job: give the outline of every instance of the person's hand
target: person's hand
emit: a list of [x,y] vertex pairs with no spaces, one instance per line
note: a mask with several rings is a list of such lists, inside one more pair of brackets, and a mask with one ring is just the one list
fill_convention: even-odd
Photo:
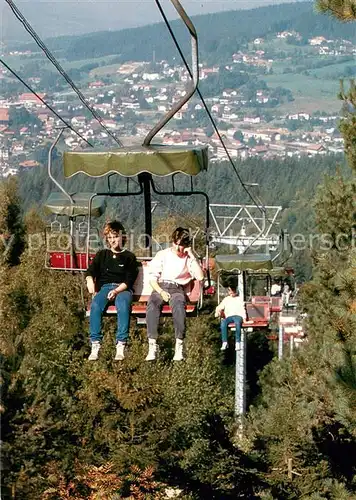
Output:
[[94,295],[95,293],[95,285],[93,280],[92,279],[88,279],[87,282],[87,289],[89,293],[89,294]]
[[184,249],[184,253],[188,255],[188,257],[193,258],[191,259],[195,259],[195,255],[194,255],[192,250],[191,247],[187,247]]
[[161,296],[164,301],[165,302],[169,302],[171,295],[167,292],[163,290],[160,293]]
[[110,301],[115,299],[118,293],[117,293],[115,289],[113,290],[112,290],[108,293],[107,297],[109,301],[110,299]]

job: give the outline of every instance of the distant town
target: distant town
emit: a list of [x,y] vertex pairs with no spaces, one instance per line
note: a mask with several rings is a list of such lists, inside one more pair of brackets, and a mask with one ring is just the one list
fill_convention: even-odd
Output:
[[[340,113],[321,111],[310,112],[302,108],[296,111],[281,113],[279,103],[293,101],[293,93],[283,88],[256,87],[224,88],[219,95],[209,95],[205,100],[224,140],[226,148],[232,159],[253,157],[270,158],[295,156],[299,157],[343,153],[343,140],[337,128]],[[143,138],[160,117],[185,95],[189,74],[183,66],[173,62],[163,61],[139,62],[135,61],[117,65],[101,77],[94,69],[88,73],[89,77],[81,89],[89,103],[101,117],[106,128],[126,145],[142,143]],[[36,168],[46,161],[38,153],[53,141],[63,124],[34,93],[16,91],[18,83],[8,70],[0,66],[0,78],[8,87],[14,84],[14,93],[5,97],[0,94],[0,176],[17,175],[20,170]],[[182,108],[156,137],[155,142],[170,145],[189,145],[208,144],[212,163],[226,160],[226,152],[208,119],[202,103],[195,97]],[[112,138],[79,100],[73,90],[55,91],[41,88],[41,73],[26,75],[26,82],[68,123],[88,141],[110,148],[118,147]],[[263,38],[255,38],[249,45],[249,50],[236,52],[225,66],[200,64],[200,79],[202,83],[223,72],[244,75],[249,68],[256,73],[257,83],[261,75],[272,73],[278,61],[265,51]],[[313,51],[315,58],[356,56],[356,46],[345,40],[328,40],[320,36],[308,39],[308,49]],[[73,132],[69,132],[64,136],[68,150],[74,150],[85,146],[84,141]],[[6,48],[2,47],[3,55],[31,60],[34,56],[30,51],[20,52],[16,51],[6,52]],[[276,40],[301,39],[297,32],[284,31],[275,35]]]

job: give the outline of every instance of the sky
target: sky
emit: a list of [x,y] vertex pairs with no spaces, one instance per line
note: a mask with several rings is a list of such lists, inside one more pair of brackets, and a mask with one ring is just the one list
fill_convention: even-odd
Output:
[[[28,21],[42,38],[61,35],[77,35],[94,31],[115,30],[134,27],[161,21],[161,18],[155,0],[77,0],[73,1],[67,0],[14,0],[16,5],[24,15]],[[292,0],[223,0],[219,1],[211,0],[180,0],[189,16],[227,10],[249,9],[265,5],[280,3]],[[0,15],[1,39],[4,43],[9,40],[30,41],[30,37],[17,20],[5,0],[0,0]],[[177,17],[176,12],[169,0],[161,0],[161,4],[170,19]]]

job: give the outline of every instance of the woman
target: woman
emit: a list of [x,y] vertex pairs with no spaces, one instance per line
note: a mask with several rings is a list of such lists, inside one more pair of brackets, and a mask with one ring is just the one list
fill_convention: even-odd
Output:
[[114,360],[124,360],[124,351],[128,336],[131,304],[134,284],[138,273],[137,262],[135,255],[124,248],[126,233],[122,224],[116,220],[106,224],[103,232],[109,248],[99,251],[95,256],[86,273],[86,282],[89,293],[93,295],[90,312],[90,331],[91,351],[88,360],[97,360],[101,345],[102,335],[101,330],[103,313],[110,302],[114,302],[117,310],[116,356]]

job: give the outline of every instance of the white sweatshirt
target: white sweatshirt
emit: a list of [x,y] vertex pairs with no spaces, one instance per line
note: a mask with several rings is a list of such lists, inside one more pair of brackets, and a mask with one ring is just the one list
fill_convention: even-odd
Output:
[[218,317],[221,311],[224,311],[225,317],[236,316],[241,316],[245,321],[246,317],[246,312],[244,302],[240,296],[230,296],[225,297],[221,302],[216,308],[215,312],[215,316]]
[[202,272],[198,261],[189,257],[188,255],[184,257],[179,257],[172,248],[169,248],[164,250],[159,251],[152,260],[148,263],[150,279],[155,279],[159,281],[172,281],[180,285],[184,285],[190,282],[193,278],[197,279],[201,279]]

